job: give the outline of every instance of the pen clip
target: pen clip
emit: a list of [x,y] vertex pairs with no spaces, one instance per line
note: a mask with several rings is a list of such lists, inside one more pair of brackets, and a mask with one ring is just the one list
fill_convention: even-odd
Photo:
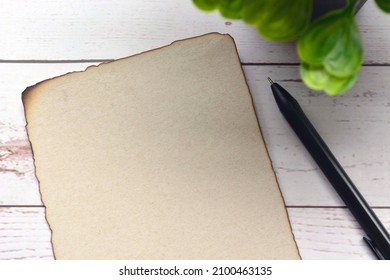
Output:
[[363,237],[363,239],[371,249],[376,256],[379,260],[385,260],[385,258],[384,257],[380,251],[375,245],[372,240],[368,237]]

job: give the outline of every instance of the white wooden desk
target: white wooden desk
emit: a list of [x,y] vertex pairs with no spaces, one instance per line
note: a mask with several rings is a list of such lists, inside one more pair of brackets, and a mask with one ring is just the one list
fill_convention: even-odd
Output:
[[78,0],[61,1],[57,0],[16,1],[0,1],[0,259],[53,259],[49,229],[45,221],[44,210],[40,199],[29,142],[26,135],[21,93],[26,87],[45,79],[72,71],[85,69],[89,65],[134,54],[170,43],[175,40],[211,32],[229,33],[235,39],[273,165],[286,203],[294,234],[303,259],[370,259],[374,257],[362,241],[363,233],[341,201],[282,117],[275,104],[266,77],[269,76],[287,88],[298,100],[309,117],[357,186],[386,226],[390,231],[390,16],[379,11],[371,0],[363,8],[356,17],[364,39],[365,61],[357,85],[343,96],[333,98],[307,89],[299,79],[298,64],[294,43],[284,44],[267,42],[259,37],[255,29],[238,22],[223,19],[217,13],[206,14],[196,9],[189,0]]

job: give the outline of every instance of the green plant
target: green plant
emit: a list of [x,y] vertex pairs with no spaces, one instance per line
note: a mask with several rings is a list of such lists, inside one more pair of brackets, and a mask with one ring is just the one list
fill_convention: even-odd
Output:
[[[200,10],[209,11],[219,10],[222,16],[231,19],[241,19],[247,24],[256,26],[260,35],[267,40],[278,41],[290,41],[298,38],[297,47],[298,54],[301,61],[300,71],[303,82],[310,88],[324,91],[330,95],[338,95],[343,93],[354,85],[360,68],[363,62],[363,49],[359,31],[354,16],[358,0],[347,0],[347,5],[342,9],[332,11],[311,22],[313,0],[192,0]],[[384,11],[390,13],[390,0],[375,0],[378,6]]]
[[388,0],[375,0],[378,6],[384,11],[388,13],[390,13],[390,1]]

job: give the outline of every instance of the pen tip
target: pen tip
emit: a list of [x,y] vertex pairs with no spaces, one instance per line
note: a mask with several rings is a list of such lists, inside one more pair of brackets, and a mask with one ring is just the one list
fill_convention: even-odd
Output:
[[271,86],[274,82],[270,79],[272,78],[268,77],[268,80],[271,84]]

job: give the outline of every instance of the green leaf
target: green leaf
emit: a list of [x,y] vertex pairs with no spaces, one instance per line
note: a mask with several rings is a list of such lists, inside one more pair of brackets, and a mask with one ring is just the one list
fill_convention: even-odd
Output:
[[251,14],[251,16],[247,16],[248,20],[251,21],[257,19],[258,32],[266,39],[277,41],[289,41],[298,37],[303,33],[310,23],[312,7],[312,0],[280,0],[276,1],[272,0],[258,0],[258,2],[263,2],[258,4],[259,10],[257,14]]
[[315,90],[323,90],[325,86],[329,79],[329,75],[326,72],[322,66],[312,66],[308,64],[304,63],[302,63],[300,67],[300,73],[301,77],[307,86]]
[[215,10],[218,6],[219,4],[219,0],[193,0],[193,2],[196,6],[197,7],[202,10],[207,11],[211,11]]
[[260,19],[261,15],[264,10],[264,7],[266,7],[267,1],[257,0],[246,0],[242,12],[242,19],[248,24],[253,24],[251,25],[257,24],[257,23]]
[[324,67],[310,65],[306,63],[302,63],[300,69],[301,78],[309,88],[320,91],[325,91],[329,95],[334,96],[339,95],[343,93],[349,89],[355,84],[358,74],[356,73],[350,76],[341,78],[332,75],[327,72]]
[[222,16],[231,19],[243,19],[246,23],[258,26],[258,32],[265,38],[269,40],[280,41],[289,41],[294,39],[302,34],[310,23],[312,10],[312,0],[226,0],[193,0],[196,6],[201,9],[207,11],[211,11],[218,8]]
[[299,57],[302,61],[312,65],[321,65],[332,75],[338,77],[348,77],[355,74],[359,69],[363,61],[363,50],[359,31],[356,25],[351,7],[354,6],[349,6],[344,9],[330,12],[316,20],[312,24],[299,40],[297,48]]
[[220,0],[219,8],[221,15],[225,17],[225,18],[234,19],[240,19],[242,10],[243,9],[245,0]]
[[340,95],[342,94],[353,86],[357,79],[358,75],[357,73],[348,77],[342,78],[331,76],[330,77],[324,89],[325,92],[329,95],[333,96]]
[[339,20],[342,11],[335,11],[329,13],[324,16],[313,22],[299,40],[297,46],[298,54],[302,61],[312,64],[322,64],[328,54],[336,45],[342,31],[341,27],[342,21]]
[[[302,78],[308,87],[317,90],[322,90],[331,95],[341,94],[352,86],[355,82],[363,60],[363,50],[360,35],[354,19],[354,14],[358,0],[347,0],[346,8],[330,12],[316,20],[310,25],[313,0],[193,0],[196,6],[203,10],[210,11],[217,8],[224,17],[232,19],[242,19],[245,23],[257,26],[259,34],[266,39],[276,41],[288,41],[299,37],[297,49],[302,62],[300,70]],[[376,0],[379,6],[389,5],[390,0]]]
[[389,13],[390,13],[390,0],[375,0],[377,4],[384,12]]
[[333,75],[339,77],[346,77],[352,75],[357,72],[360,68],[363,61],[363,49],[362,45],[359,31],[353,19],[352,18],[353,22],[348,26],[351,27],[343,31],[346,32],[340,36],[339,40],[333,49],[328,55],[323,63],[326,70]]

